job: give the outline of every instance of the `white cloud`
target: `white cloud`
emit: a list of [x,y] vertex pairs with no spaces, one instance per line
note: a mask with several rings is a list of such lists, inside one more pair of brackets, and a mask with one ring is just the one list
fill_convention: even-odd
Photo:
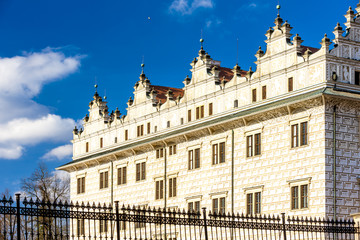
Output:
[[61,79],[78,70],[80,66],[80,56],[71,57],[67,57],[60,51],[61,49],[46,48],[40,52],[23,53],[23,55],[9,58],[0,58],[0,113],[0,151],[0,159],[19,159],[28,146],[33,146],[40,143],[47,142],[63,143],[69,141],[71,137],[71,131],[75,124],[75,121],[71,119],[65,119],[59,116],[49,113],[48,107],[39,104],[32,99],[40,93],[44,85],[57,80]]
[[211,28],[213,26],[217,26],[221,24],[222,22],[220,19],[213,17],[212,18],[207,20],[205,23],[206,28]]
[[175,12],[179,13],[183,15],[189,15],[193,13],[196,10],[200,8],[213,8],[214,6],[213,0],[174,0],[170,6],[169,9],[171,12]]
[[56,148],[53,149],[44,155],[42,158],[50,161],[53,160],[63,160],[63,159],[71,157],[73,150],[73,148],[71,144],[67,144],[67,145],[60,146]]
[[257,4],[255,3],[251,3],[247,6],[250,8],[256,8],[257,6]]

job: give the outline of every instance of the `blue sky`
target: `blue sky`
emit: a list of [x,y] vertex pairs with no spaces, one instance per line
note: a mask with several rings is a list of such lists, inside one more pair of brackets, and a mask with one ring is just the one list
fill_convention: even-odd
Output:
[[[153,84],[164,85],[181,88],[183,79],[189,74],[190,63],[197,55],[200,45],[201,31],[205,41],[204,46],[213,59],[222,61],[222,66],[232,67],[236,64],[237,48],[237,37],[239,41],[239,65],[246,70],[251,66],[255,69],[255,54],[259,46],[266,47],[264,42],[267,29],[272,26],[277,13],[278,0],[138,0],[134,1],[112,0],[103,1],[83,0],[38,0],[34,1],[22,0],[0,0],[0,163],[0,193],[7,188],[14,192],[18,190],[21,179],[30,175],[39,161],[45,161],[51,169],[70,161],[72,130],[86,114],[94,91],[95,77],[99,87],[99,93],[108,97],[110,111],[118,107],[124,115],[127,99],[132,95],[133,87],[141,71],[140,65],[144,56],[146,74]],[[317,47],[326,32],[331,39],[333,29],[337,22],[345,23],[344,15],[349,6],[356,7],[357,1],[321,0],[286,1],[281,0],[281,17],[293,26],[292,34],[298,33],[304,41],[304,45]]]

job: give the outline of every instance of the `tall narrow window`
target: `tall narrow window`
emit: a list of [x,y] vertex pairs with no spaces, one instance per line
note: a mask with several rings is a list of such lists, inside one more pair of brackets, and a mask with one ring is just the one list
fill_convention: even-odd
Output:
[[89,152],[89,142],[86,142],[86,152]]
[[308,122],[303,122],[299,124],[295,124],[291,125],[291,147],[294,148],[299,146],[303,146],[308,144]]
[[261,133],[257,133],[257,134],[247,136],[246,143],[246,151],[247,157],[250,157],[254,156],[261,155]]
[[154,131],[156,134],[157,130],[157,126],[154,127]]
[[144,134],[144,125],[141,125],[137,126],[137,137],[143,136]]
[[225,142],[223,142],[221,143],[213,144],[212,149],[213,150],[212,155],[212,161],[213,165],[225,162]]
[[188,211],[191,212],[200,212],[200,201],[191,201],[193,202],[188,202]]
[[156,152],[156,157],[157,159],[165,157],[164,156],[164,148],[159,148],[161,149],[157,149]]
[[293,77],[289,77],[291,78],[288,78],[288,92],[294,91],[293,90]]
[[226,209],[225,204],[225,197],[220,197],[222,198],[213,198],[212,201],[212,207],[213,213],[222,215],[225,214]]
[[126,166],[124,167],[118,168],[118,185],[122,185],[127,183],[127,168]]
[[150,134],[151,132],[151,124],[149,121],[147,124],[147,134]]
[[213,115],[213,103],[209,103],[209,116]]
[[238,100],[234,100],[234,108],[237,108],[238,106]]
[[167,121],[167,128],[170,128],[170,121]]
[[180,124],[183,125],[184,123],[184,118],[181,118],[180,120]]
[[177,178],[175,177],[171,178],[169,180],[169,195],[170,199],[172,197],[176,197],[177,195]]
[[197,149],[189,150],[188,153],[188,169],[190,170],[198,168],[200,168],[200,150],[198,147]]
[[117,137],[114,138],[114,143],[117,143],[118,141]]
[[163,199],[164,197],[164,180],[158,180],[157,182],[156,180],[155,186],[156,190],[155,188],[155,198],[156,200]]
[[77,178],[77,194],[85,193],[85,177],[79,177],[81,178]]
[[100,148],[103,148],[103,138],[100,138]]
[[291,209],[295,210],[297,209],[301,209],[308,208],[308,191],[309,185],[307,184],[299,184],[301,185],[296,185],[291,187]]
[[256,102],[257,100],[257,98],[256,89],[252,89],[252,102]]
[[204,106],[201,106],[200,109],[200,117],[203,118],[204,118]]
[[169,146],[169,155],[175,155],[177,152],[176,145],[173,145]]
[[125,135],[124,133],[125,140],[128,140],[128,130],[125,130]]
[[104,171],[106,172],[101,172],[100,175],[100,189],[108,188],[108,171]]
[[196,119],[199,119],[200,117],[200,108],[198,107],[196,107]]
[[246,194],[246,203],[247,209],[246,207],[246,212],[248,215],[253,214],[260,214],[261,212],[261,192],[257,192],[253,193],[250,193]]
[[136,181],[138,181],[145,180],[146,178],[146,162],[141,162],[143,163],[137,163],[136,166]]
[[192,121],[191,120],[191,110],[188,110],[188,122]]
[[267,90],[266,86],[262,86],[262,100],[265,100],[267,97]]

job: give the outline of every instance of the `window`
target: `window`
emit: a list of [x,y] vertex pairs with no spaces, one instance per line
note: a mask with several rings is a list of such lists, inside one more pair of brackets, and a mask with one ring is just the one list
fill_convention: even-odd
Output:
[[177,178],[175,177],[171,178],[169,178],[169,198],[174,197],[178,196],[177,195]]
[[177,152],[177,146],[176,145],[172,145],[170,146],[169,147],[169,155],[175,155]]
[[304,184],[302,185],[292,186],[291,189],[291,208],[292,210],[308,208],[308,184]]
[[89,142],[86,142],[86,152],[89,152]]
[[167,128],[170,128],[170,121],[167,121]]
[[212,201],[212,210],[214,214],[225,214],[225,197],[220,197],[222,198],[213,198]]
[[78,219],[77,222],[77,235],[79,236],[83,236],[85,233],[85,224],[84,219]]
[[157,149],[156,152],[156,159],[163,158],[164,154],[164,148],[159,148],[161,149]]
[[180,120],[180,124],[183,125],[184,123],[184,118],[181,118]]
[[108,232],[108,224],[107,220],[100,220],[100,226],[99,224],[100,230],[99,228],[100,232],[100,233],[104,233]]
[[196,149],[190,150],[188,153],[188,169],[190,170],[200,168],[200,148],[198,148]]
[[234,108],[237,108],[238,106],[238,100],[234,100]]
[[146,178],[146,162],[141,162],[143,163],[137,163],[136,166],[136,181],[145,180]]
[[122,167],[118,168],[118,185],[122,185],[127,183],[127,167],[125,166],[126,167]]
[[188,202],[188,211],[191,212],[200,212],[200,201],[195,201],[191,202]]
[[213,103],[209,103],[209,113],[208,111],[209,116],[213,115]]
[[156,200],[163,199],[164,197],[164,180],[159,180],[155,182],[155,198]]
[[141,125],[137,126],[137,137],[143,136],[144,134],[144,125]]
[[147,134],[150,134],[151,130],[151,124],[149,121],[147,124]]
[[154,132],[157,132],[157,126],[154,127]]
[[128,140],[128,130],[125,130],[125,136],[124,134],[125,140]]
[[258,156],[256,155],[261,155],[261,133],[257,133],[257,134],[247,136],[247,142],[246,140],[247,148],[247,157]]
[[191,120],[191,110],[188,110],[188,122],[192,121]]
[[288,78],[288,92],[294,91],[293,90],[293,77],[289,77],[291,78]]
[[360,85],[360,72],[359,71],[355,71],[355,82],[354,80],[355,85]]
[[262,86],[262,100],[265,100],[267,97],[267,91],[265,90],[267,90],[266,87],[267,86]]
[[213,165],[226,162],[225,161],[225,142],[220,143],[214,144],[212,146],[212,163]]
[[255,193],[250,193],[246,194],[246,207],[247,205],[246,211],[248,215],[256,214],[260,214],[261,212],[261,192],[253,192]]
[[103,148],[103,138],[100,138],[100,148]]
[[118,140],[116,136],[114,139],[114,143],[117,143],[117,139]]
[[[299,124],[295,124],[291,125],[291,147],[293,148],[306,145],[308,144],[308,124],[307,122],[303,122]],[[299,128],[300,126],[300,130]]]
[[252,102],[256,102],[256,98],[257,100],[256,95],[256,88],[252,90]]
[[204,118],[204,106],[200,106],[196,108],[196,119]]
[[78,178],[77,179],[77,194],[85,193],[85,177],[80,177]]
[[106,172],[101,172],[100,175],[100,189],[108,188],[108,171],[104,171]]

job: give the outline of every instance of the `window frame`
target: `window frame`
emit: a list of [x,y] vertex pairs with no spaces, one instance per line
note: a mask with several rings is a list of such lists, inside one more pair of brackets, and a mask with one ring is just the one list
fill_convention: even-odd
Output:
[[99,188],[100,190],[105,189],[109,187],[109,171],[107,170],[105,171],[101,171],[99,174]]
[[246,136],[246,157],[249,158],[259,156],[261,156],[262,152],[262,132],[260,131],[252,131],[251,133],[247,133]]
[[177,177],[170,177],[169,180],[169,198],[172,198],[177,197]]
[[117,168],[117,183],[118,187],[119,185],[123,185],[127,184],[127,166],[122,166]]
[[79,176],[81,177],[77,177],[77,194],[81,194],[85,193],[86,186],[85,183],[85,176]]
[[201,156],[200,147],[196,148],[190,149],[188,151],[188,170],[192,170],[199,169],[201,166]]
[[155,180],[155,200],[160,200],[164,199],[164,179],[157,179],[159,180]]
[[146,180],[146,163],[145,161],[143,162],[137,162],[135,166],[136,167],[136,171],[135,178],[136,182],[140,182],[141,181]]
[[294,122],[290,125],[291,131],[290,130],[291,137],[290,135],[291,144],[291,148],[296,148],[304,146],[307,146],[309,141],[308,140],[308,121],[306,120],[307,121],[302,121]]
[[221,142],[215,143],[212,144],[212,165],[216,165],[218,164],[225,163],[226,159],[226,148],[225,141]]

